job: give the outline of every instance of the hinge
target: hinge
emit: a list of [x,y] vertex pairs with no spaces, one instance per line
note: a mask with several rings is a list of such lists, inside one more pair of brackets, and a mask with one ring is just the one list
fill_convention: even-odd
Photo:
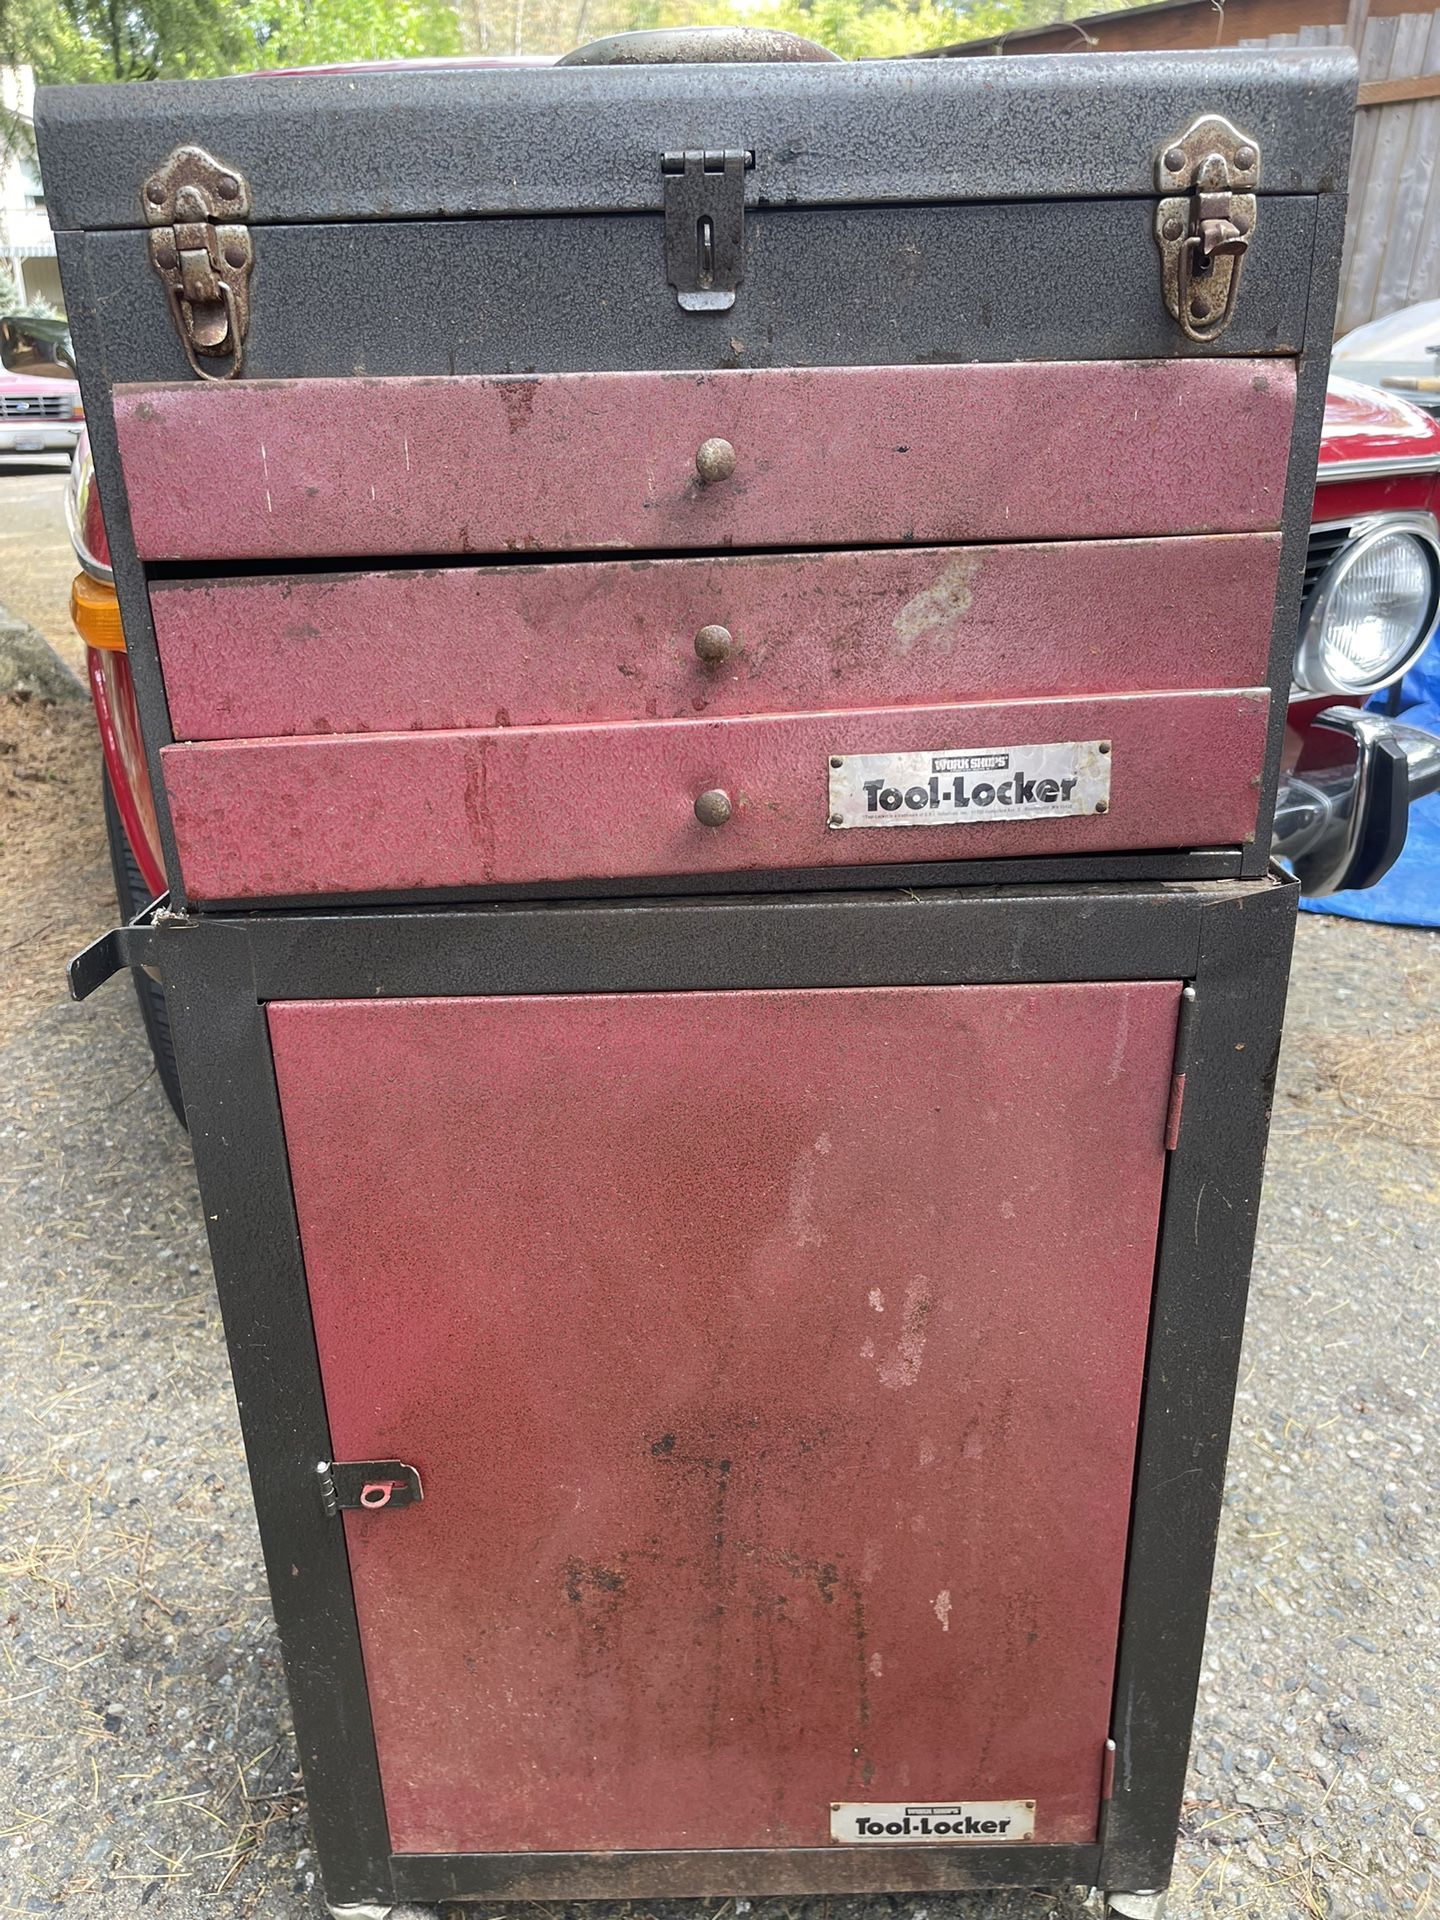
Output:
[[1102,1753],[1100,1802],[1097,1827],[1097,1839],[1103,1852],[1107,1841],[1114,1794],[1117,1753],[1117,1746],[1114,1737],[1108,1737],[1104,1742]]
[[[203,380],[226,380],[241,372],[249,314],[248,282],[253,262],[252,238],[246,224],[250,214],[250,189],[243,175],[198,147],[178,146],[143,188],[142,203],[149,227],[149,256],[167,291],[172,318],[192,370]],[[199,363],[201,359],[226,363],[213,371]]]
[[1178,1011],[1170,1090],[1164,1132],[1164,1149],[1172,1153],[1178,1146],[1182,1121],[1188,1059],[1196,998],[1195,987],[1187,985],[1182,991]]
[[1162,258],[1162,285],[1166,305],[1188,338],[1201,343],[1213,342],[1226,330],[1235,312],[1243,263],[1256,227],[1260,155],[1258,145],[1219,115],[1205,115],[1162,150],[1157,163],[1157,179],[1162,195],[1156,213],[1156,235]]
[[423,1500],[423,1491],[419,1474],[415,1468],[398,1460],[355,1462],[320,1462],[316,1469],[323,1507],[327,1516],[333,1517],[342,1510],[376,1511],[407,1506]]
[[729,149],[725,150],[668,152],[661,155],[664,197],[666,272],[682,309],[699,312],[723,311],[734,305],[736,291],[744,276],[744,174],[755,165],[752,151]]

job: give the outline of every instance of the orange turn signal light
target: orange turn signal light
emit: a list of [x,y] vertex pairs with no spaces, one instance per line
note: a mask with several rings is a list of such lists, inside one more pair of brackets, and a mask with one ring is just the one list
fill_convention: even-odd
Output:
[[70,595],[70,611],[75,627],[88,646],[98,649],[124,651],[125,642],[117,596],[113,585],[96,580],[82,572],[73,580]]

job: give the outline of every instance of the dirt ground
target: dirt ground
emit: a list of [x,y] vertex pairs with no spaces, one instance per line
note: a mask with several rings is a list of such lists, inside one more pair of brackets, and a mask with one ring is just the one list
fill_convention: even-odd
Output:
[[[0,1372],[0,1913],[189,1920],[218,1915],[290,1920],[322,1913],[189,1157],[151,1072],[134,998],[120,980],[80,1008],[65,1002],[62,961],[113,914],[98,803],[98,755],[87,703],[31,698],[0,703],[0,891],[6,971],[0,1006]],[[1199,1716],[1171,1916],[1440,1916],[1440,1539],[1436,1530],[1440,1327],[1440,941],[1432,935],[1305,917],[1300,934]],[[732,1920],[978,1920],[1080,1913],[1080,1895],[691,1903],[576,1910],[598,1920]],[[52,622],[63,597],[34,579],[29,602]],[[5,550],[0,542],[0,602],[15,592]]]

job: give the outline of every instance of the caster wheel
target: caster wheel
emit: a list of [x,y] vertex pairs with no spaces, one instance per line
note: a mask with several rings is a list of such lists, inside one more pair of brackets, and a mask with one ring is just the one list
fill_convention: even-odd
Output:
[[328,1909],[333,1920],[438,1920],[439,1912],[437,1908],[406,1903],[395,1905],[371,1903],[337,1904],[330,1903]]
[[1104,1910],[1106,1914],[1125,1920],[1165,1920],[1167,1897],[1165,1890],[1147,1892],[1112,1892],[1106,1895]]

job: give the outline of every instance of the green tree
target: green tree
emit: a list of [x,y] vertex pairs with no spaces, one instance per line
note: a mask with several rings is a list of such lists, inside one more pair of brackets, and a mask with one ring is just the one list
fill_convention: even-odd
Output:
[[461,51],[456,9],[446,0],[83,0],[0,0],[0,65],[30,64],[42,82],[203,77],[241,72],[259,67],[333,63],[337,61],[446,55]]
[[446,56],[462,51],[456,8],[445,0],[273,0],[244,9],[254,51],[246,65],[318,65],[345,61]]
[[41,80],[126,80],[194,77],[230,71],[243,64],[250,45],[241,13],[226,0],[143,0],[142,4],[122,4],[120,0],[10,0],[3,13],[21,61],[33,66]]
[[352,60],[429,57],[465,52],[493,55],[558,54],[586,40],[636,28],[709,24],[755,25],[796,31],[849,58],[894,56],[1106,9],[1122,0],[0,0],[0,64],[32,64],[40,80],[127,80],[235,73],[265,66],[323,65]]

